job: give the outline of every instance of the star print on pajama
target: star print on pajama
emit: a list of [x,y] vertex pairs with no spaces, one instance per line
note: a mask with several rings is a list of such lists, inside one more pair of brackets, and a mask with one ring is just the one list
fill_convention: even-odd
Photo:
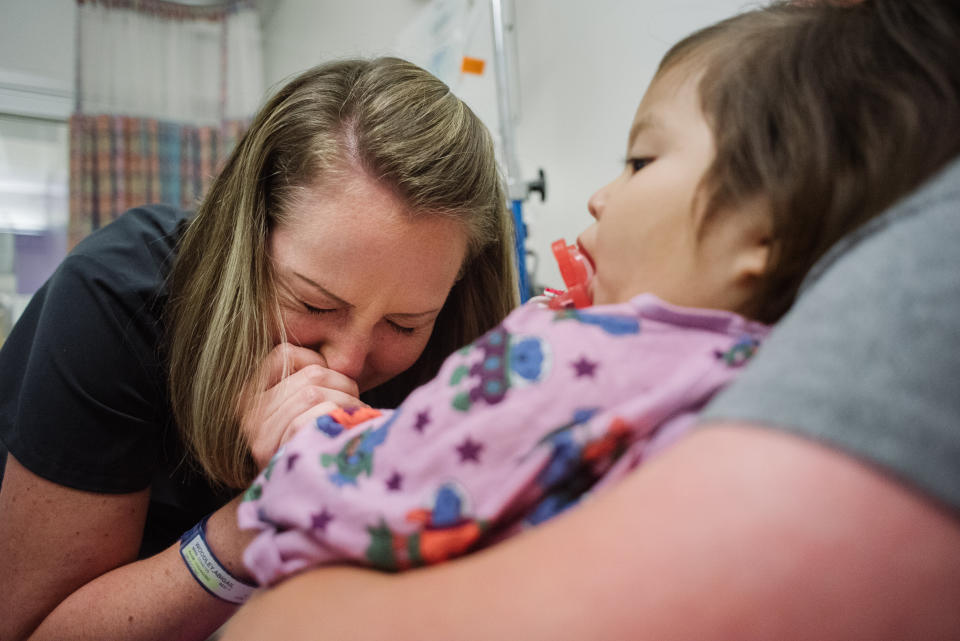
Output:
[[238,511],[239,526],[260,531],[243,556],[246,564],[261,585],[271,585],[302,569],[323,564],[357,562],[385,570],[398,570],[441,561],[476,550],[549,519],[616,480],[681,436],[708,400],[734,377],[767,335],[768,328],[728,312],[672,307],[647,294],[621,304],[555,312],[533,302],[515,310],[497,327],[446,359],[435,378],[414,391],[396,410],[337,411],[318,419],[315,426],[303,429],[282,448],[247,491]]

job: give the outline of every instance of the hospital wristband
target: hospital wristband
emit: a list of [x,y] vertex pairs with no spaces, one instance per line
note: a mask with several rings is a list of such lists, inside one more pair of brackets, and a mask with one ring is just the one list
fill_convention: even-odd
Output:
[[184,533],[180,540],[180,554],[193,577],[208,592],[219,599],[236,604],[242,604],[250,597],[257,587],[247,583],[231,575],[222,565],[210,549],[206,539],[206,524],[210,515],[207,515],[191,529]]

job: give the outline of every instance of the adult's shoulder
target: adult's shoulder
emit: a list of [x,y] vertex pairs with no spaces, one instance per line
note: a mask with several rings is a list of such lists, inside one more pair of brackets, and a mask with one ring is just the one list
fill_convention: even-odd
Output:
[[0,385],[0,437],[14,457],[35,474],[62,485],[94,492],[131,492],[146,487],[155,468],[162,437],[170,418],[163,356],[165,285],[182,225],[188,214],[170,207],[152,206],[131,210],[78,244],[31,300],[0,352],[0,370],[17,373]]
[[68,256],[68,261],[73,257],[91,259],[107,265],[116,264],[127,269],[141,265],[168,270],[184,227],[191,213],[169,205],[153,204],[130,209],[104,227],[95,231],[79,243]]
[[874,465],[934,499],[960,510],[960,398],[955,385],[960,373],[960,255],[960,161],[954,162],[913,194],[838,244],[812,271],[793,309],[786,315],[743,376],[713,402],[704,414],[704,419],[739,420],[772,427],[820,441]]

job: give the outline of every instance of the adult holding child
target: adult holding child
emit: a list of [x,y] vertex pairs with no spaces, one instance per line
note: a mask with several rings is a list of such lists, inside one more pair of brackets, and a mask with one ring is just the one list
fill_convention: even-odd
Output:
[[[590,209],[602,230],[614,216],[656,218],[639,196],[655,188],[676,195],[690,185],[665,180],[677,157],[690,152],[690,128],[676,127],[678,109],[654,108],[696,94],[697,119],[709,130],[713,153],[688,212],[707,234],[727,216],[747,215],[756,206],[772,215],[768,265],[751,283],[785,315],[741,378],[708,407],[701,427],[624,480],[555,520],[468,558],[397,576],[346,568],[312,570],[290,578],[248,604],[226,630],[229,641],[273,637],[296,640],[350,634],[350,638],[485,639],[953,639],[960,628],[960,405],[960,354],[955,348],[960,307],[960,78],[956,63],[960,38],[960,6],[951,0],[781,2],[722,22],[685,39],[666,55],[633,124],[624,174],[591,198]],[[792,264],[781,259],[797,249],[821,258],[805,279],[795,305]],[[593,294],[631,284],[597,261]],[[606,237],[614,249],[630,238]],[[842,225],[844,239],[827,244]],[[824,222],[810,227],[807,216]]]
[[[349,407],[390,405],[434,374],[444,356],[497,323],[513,306],[516,294],[512,257],[512,230],[489,133],[476,116],[437,79],[411,63],[388,59],[334,62],[303,73],[278,91],[258,114],[193,216],[163,205],[136,208],[79,244],[33,300],[0,352],[0,435],[7,463],[0,488],[0,638],[202,639],[221,624],[243,599],[245,576],[236,547],[233,494],[247,484],[280,444],[325,401]],[[182,557],[178,537],[197,523],[188,539],[229,575],[226,584],[200,586],[204,570],[190,551]]]

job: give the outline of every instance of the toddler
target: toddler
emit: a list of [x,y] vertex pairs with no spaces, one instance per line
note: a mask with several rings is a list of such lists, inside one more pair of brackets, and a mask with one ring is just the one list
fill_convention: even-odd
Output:
[[692,35],[668,51],[640,104],[629,133],[624,171],[588,201],[595,222],[579,236],[577,247],[593,275],[584,286],[591,304],[581,308],[534,300],[511,313],[501,325],[447,359],[434,379],[413,392],[396,410],[335,409],[286,443],[249,489],[239,509],[240,526],[254,531],[244,561],[261,585],[270,585],[297,571],[322,563],[353,562],[391,571],[442,561],[490,544],[550,518],[622,476],[679,438],[713,395],[730,382],[792,302],[805,274],[833,243],[880,212],[920,181],[903,175],[891,181],[873,171],[860,152],[883,131],[896,139],[901,113],[924,98],[896,83],[892,68],[903,67],[910,48],[879,40],[876,60],[840,59],[835,66],[807,76],[794,74],[806,26],[816,11],[835,11],[837,20],[859,20],[879,3],[867,1],[857,5],[829,7],[783,3],[734,17]]

